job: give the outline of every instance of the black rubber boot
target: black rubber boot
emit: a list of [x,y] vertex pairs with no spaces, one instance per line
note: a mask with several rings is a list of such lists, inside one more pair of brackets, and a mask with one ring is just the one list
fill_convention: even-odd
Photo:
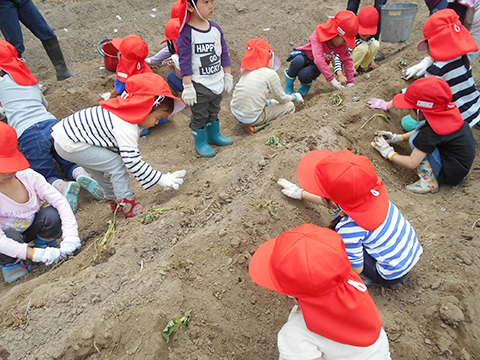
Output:
[[64,80],[70,77],[75,76],[75,73],[69,71],[66,65],[57,37],[42,41],[42,43],[51,61],[55,68],[56,72],[57,80],[59,81]]

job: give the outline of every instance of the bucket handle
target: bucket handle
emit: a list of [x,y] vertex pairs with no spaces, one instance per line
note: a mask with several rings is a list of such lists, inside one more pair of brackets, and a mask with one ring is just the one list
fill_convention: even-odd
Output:
[[[420,7],[421,6],[420,1],[421,0],[417,0],[417,6]],[[386,2],[385,4],[381,6],[382,9],[385,5],[386,7]],[[390,3],[396,3],[391,1],[390,1]]]
[[97,49],[100,54],[104,57],[105,57],[105,53],[103,52],[101,48],[101,44],[107,41],[111,41],[113,39],[109,38],[105,38],[101,40],[100,40],[97,46]]

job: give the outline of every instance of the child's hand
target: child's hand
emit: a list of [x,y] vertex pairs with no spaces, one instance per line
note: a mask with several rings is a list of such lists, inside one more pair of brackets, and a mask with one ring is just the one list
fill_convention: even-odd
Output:
[[189,84],[183,84],[184,88],[183,92],[182,93],[182,99],[188,106],[192,106],[197,103],[197,98],[196,91],[192,82]]
[[291,95],[293,96],[291,97],[294,97],[293,101],[298,103],[303,104],[304,102],[304,100],[301,94],[299,93],[295,93]]
[[419,63],[413,66],[408,68],[405,73],[405,79],[409,79],[414,76],[419,77],[425,74],[428,67],[432,65],[433,63],[433,59],[429,56],[427,56]]
[[390,146],[384,138],[380,136],[376,136],[371,144],[381,155],[383,157],[388,160],[392,161],[393,156],[397,154],[392,146]]
[[389,131],[379,130],[380,131],[376,131],[375,134],[377,136],[382,136],[386,138],[388,143],[390,144],[394,144],[399,143],[404,141],[404,139],[403,135],[399,134],[396,134]]
[[285,179],[282,178],[277,181],[277,185],[278,184],[283,187],[282,192],[285,195],[291,198],[301,200],[302,198],[302,194],[304,190],[298,186],[292,183]]
[[345,75],[344,75],[342,71],[338,71],[337,74],[337,78],[341,85],[345,86],[347,83],[347,79]]
[[65,257],[69,256],[73,254],[75,250],[81,246],[81,242],[79,237],[73,236],[66,236],[60,244],[60,248],[61,256]]
[[343,89],[344,87],[338,80],[334,78],[330,83],[331,85],[337,89]]
[[183,184],[183,178],[186,174],[186,170],[181,170],[173,173],[167,172],[169,173],[163,173],[158,183],[160,185],[166,187],[170,187],[176,190],[179,188],[179,185]]
[[32,259],[35,262],[42,262],[46,264],[47,265],[51,265],[55,263],[60,259],[61,253],[60,249],[56,248],[48,247],[44,249],[40,248],[34,248],[34,253]]
[[233,89],[234,85],[233,81],[233,77],[231,74],[227,73],[225,73],[224,76],[224,91],[228,93],[230,93]]

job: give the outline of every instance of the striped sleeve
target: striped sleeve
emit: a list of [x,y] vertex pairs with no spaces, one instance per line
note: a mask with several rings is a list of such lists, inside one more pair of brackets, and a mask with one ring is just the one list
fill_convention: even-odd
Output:
[[350,217],[346,216],[338,223],[336,227],[336,231],[341,235],[345,244],[347,255],[351,263],[351,267],[361,267],[364,265],[363,252],[363,247],[362,243],[364,239],[367,235],[367,231],[356,224]]

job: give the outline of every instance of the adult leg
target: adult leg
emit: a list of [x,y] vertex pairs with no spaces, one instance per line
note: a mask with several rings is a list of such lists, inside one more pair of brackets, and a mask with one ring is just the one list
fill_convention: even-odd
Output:
[[374,6],[377,10],[379,14],[379,21],[377,27],[377,33],[373,36],[377,39],[381,38],[380,37],[381,27],[381,7],[387,3],[387,0],[375,0]]
[[6,1],[2,0],[0,3],[0,29],[6,41],[12,44],[17,50],[19,57],[25,50],[19,16],[17,7],[14,2],[10,1]]
[[392,285],[396,284],[400,282],[404,279],[404,276],[398,279],[388,280],[382,277],[378,271],[376,266],[377,262],[373,257],[364,250],[364,269],[361,275],[365,275],[369,279],[378,284],[383,285]]
[[38,9],[32,1],[33,0],[17,0],[13,2],[18,3],[18,13],[19,19],[39,40],[44,41],[55,37],[55,34],[51,27],[48,24]]
[[351,10],[352,11],[356,14],[357,14],[360,3],[360,0],[348,0],[347,6],[347,10]]

